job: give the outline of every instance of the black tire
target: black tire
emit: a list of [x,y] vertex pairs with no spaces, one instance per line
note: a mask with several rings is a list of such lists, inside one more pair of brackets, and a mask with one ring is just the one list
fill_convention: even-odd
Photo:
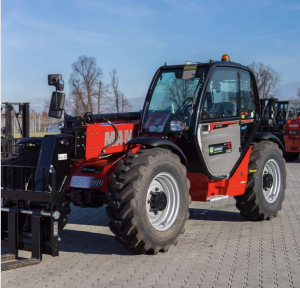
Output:
[[[241,215],[250,220],[269,220],[278,215],[278,211],[282,209],[282,203],[284,199],[286,184],[286,178],[285,161],[282,156],[282,151],[278,147],[278,145],[270,141],[262,141],[257,143],[253,143],[252,149],[249,161],[249,170],[247,186],[244,194],[239,196],[235,196],[237,209],[240,211]],[[276,200],[272,203],[265,198],[263,191],[263,176],[264,168],[267,162],[272,159],[275,160],[278,166],[280,181],[279,189],[278,191]],[[256,173],[252,171],[256,169]]]
[[[188,210],[191,199],[189,193],[190,183],[186,176],[186,167],[180,163],[180,158],[169,150],[161,148],[153,148],[151,149],[141,149],[136,153],[129,152],[125,161],[119,160],[117,171],[111,175],[111,186],[107,192],[107,196],[109,204],[107,208],[107,214],[110,219],[110,229],[116,235],[116,239],[124,245],[124,247],[136,253],[151,253],[156,254],[160,251],[166,252],[172,244],[177,245],[179,235],[184,233],[184,229],[185,223],[189,216]],[[165,231],[159,231],[152,226],[147,215],[146,199],[150,183],[159,173],[169,173],[178,182],[180,203],[175,221],[169,229]]]

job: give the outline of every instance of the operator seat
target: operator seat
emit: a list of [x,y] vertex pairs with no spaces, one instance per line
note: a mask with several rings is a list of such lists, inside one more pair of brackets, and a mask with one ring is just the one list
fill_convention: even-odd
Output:
[[[218,103],[217,103],[210,109],[208,113],[210,116],[210,118],[219,118],[220,115],[224,114],[226,118],[227,117],[236,116],[236,106],[234,103],[230,102],[220,102]],[[213,115],[215,116],[212,116]]]

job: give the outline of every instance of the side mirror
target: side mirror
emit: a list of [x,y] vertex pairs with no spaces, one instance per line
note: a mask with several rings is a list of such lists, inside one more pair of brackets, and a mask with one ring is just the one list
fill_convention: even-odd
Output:
[[49,74],[48,77],[48,85],[51,86],[55,86],[57,91],[63,91],[64,87],[64,80],[62,80],[62,75],[60,74]]
[[65,93],[57,92],[53,92],[52,95],[49,109],[48,116],[50,117],[57,118],[61,118],[64,105],[65,101]]

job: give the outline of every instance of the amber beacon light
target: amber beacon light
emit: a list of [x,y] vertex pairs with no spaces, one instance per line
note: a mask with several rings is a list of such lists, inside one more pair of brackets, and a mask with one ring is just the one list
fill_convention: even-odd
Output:
[[222,54],[221,61],[230,61],[230,58],[228,54],[224,54],[223,56]]

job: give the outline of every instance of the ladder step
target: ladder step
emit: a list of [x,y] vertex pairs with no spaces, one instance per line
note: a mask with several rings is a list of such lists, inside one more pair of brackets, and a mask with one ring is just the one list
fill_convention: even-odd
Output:
[[213,196],[207,197],[206,201],[209,202],[220,200],[228,198],[228,195],[215,195],[217,196]]

